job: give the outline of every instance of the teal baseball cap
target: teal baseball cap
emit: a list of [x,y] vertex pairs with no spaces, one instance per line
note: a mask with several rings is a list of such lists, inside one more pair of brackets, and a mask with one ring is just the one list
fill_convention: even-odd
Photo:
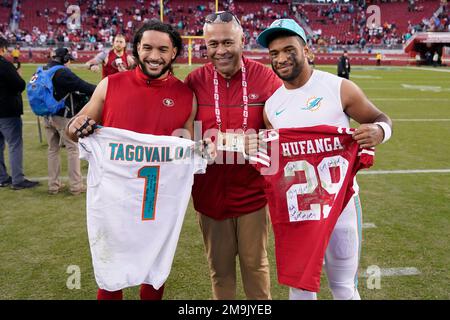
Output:
[[281,31],[286,31],[293,34],[298,36],[303,39],[304,42],[307,43],[306,35],[304,29],[297,24],[297,22],[292,19],[277,19],[266,29],[257,37],[257,42],[262,46],[266,48],[268,47],[268,39],[274,34]]

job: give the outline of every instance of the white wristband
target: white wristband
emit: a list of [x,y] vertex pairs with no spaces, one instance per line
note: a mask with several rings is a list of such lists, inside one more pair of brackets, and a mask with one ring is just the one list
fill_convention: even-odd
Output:
[[384,133],[384,138],[382,142],[383,143],[384,143],[389,140],[392,134],[392,130],[390,126],[385,122],[376,122],[373,124],[379,125],[382,129]]

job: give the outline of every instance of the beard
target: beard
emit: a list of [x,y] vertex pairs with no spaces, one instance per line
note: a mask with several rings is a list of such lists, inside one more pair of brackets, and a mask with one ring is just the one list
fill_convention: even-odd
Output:
[[157,74],[152,74],[148,72],[144,63],[141,59],[138,59],[138,63],[142,71],[148,78],[153,79],[157,79],[167,72],[167,71],[172,70],[172,61],[164,66],[161,71]]
[[271,63],[272,69],[275,72],[279,78],[283,80],[283,81],[290,82],[296,79],[302,72],[304,68],[304,58],[300,60],[300,64],[299,62],[294,54],[292,54],[288,57],[290,58],[287,60],[292,62],[292,69],[291,73],[287,75],[283,75],[278,72],[274,65],[274,62]]

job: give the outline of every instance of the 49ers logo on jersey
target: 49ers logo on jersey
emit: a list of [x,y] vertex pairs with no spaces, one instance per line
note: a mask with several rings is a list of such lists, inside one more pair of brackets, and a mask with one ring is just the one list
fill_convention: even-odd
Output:
[[163,105],[167,107],[171,107],[174,106],[174,102],[173,100],[169,98],[165,98],[164,100],[163,98]]
[[248,95],[249,99],[254,100],[258,99],[259,97],[259,95],[254,93],[252,93]]

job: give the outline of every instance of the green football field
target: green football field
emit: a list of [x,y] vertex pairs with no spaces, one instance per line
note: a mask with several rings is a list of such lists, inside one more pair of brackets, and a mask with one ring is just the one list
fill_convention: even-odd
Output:
[[[364,220],[363,241],[360,266],[359,289],[362,299],[450,299],[450,73],[449,69],[385,67],[356,67],[352,69],[351,79],[359,85],[373,102],[394,120],[394,135],[388,143],[377,147],[375,165],[369,170],[358,175]],[[42,186],[29,190],[14,191],[7,188],[0,188],[0,299],[95,299],[97,288],[93,273],[86,229],[85,195],[71,196],[68,191],[52,196],[47,194],[47,148],[44,131],[43,142],[40,142],[36,115],[32,114],[24,92],[24,167],[27,178],[41,178]],[[201,236],[194,210],[190,204],[183,226],[171,273],[166,284],[165,299],[211,299],[209,274]],[[269,253],[271,268],[272,294],[274,299],[288,299],[288,289],[277,283],[272,233]],[[68,289],[67,283],[73,272],[73,265],[81,271],[81,288]],[[97,83],[101,76],[73,66],[74,71],[88,81]],[[331,299],[325,275],[318,299]],[[183,79],[192,68],[179,64],[175,69],[176,76]],[[23,65],[23,78],[28,81],[35,70],[36,65]],[[124,289],[124,299],[138,299],[138,288]],[[62,175],[67,176],[65,151],[63,151]],[[238,287],[238,299],[245,299],[240,281]],[[319,66],[321,70],[335,72],[335,67]],[[87,173],[87,163],[83,162],[83,173]]]

